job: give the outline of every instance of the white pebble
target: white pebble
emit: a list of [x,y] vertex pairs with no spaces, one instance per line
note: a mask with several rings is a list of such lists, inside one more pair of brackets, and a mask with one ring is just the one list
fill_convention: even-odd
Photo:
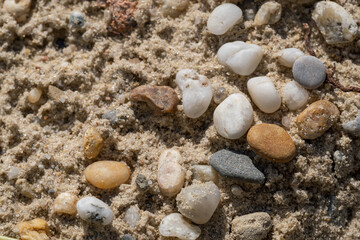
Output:
[[10,14],[19,22],[21,22],[25,20],[29,11],[30,11],[31,4],[31,0],[5,0],[3,6],[4,9]]
[[257,106],[260,110],[266,113],[272,113],[279,109],[281,104],[281,98],[276,89],[271,79],[267,77],[263,76],[262,77],[258,77],[252,78],[247,82],[247,88],[250,95],[252,99]]
[[210,82],[207,77],[199,74],[194,70],[190,69],[185,69],[178,72],[176,76],[176,82],[178,86],[182,92],[182,99],[184,111],[185,115],[191,118],[197,118],[201,116],[207,109],[210,104],[212,97],[212,90]]
[[220,5],[214,9],[210,15],[207,24],[208,31],[216,35],[221,35],[225,33],[236,24],[242,20],[242,16],[243,14],[241,9],[237,6],[233,4],[229,3],[225,3]]
[[20,173],[20,169],[17,167],[13,167],[8,171],[7,175],[8,177],[8,181],[9,180],[17,179],[19,177]]
[[165,237],[176,237],[183,240],[193,240],[197,239],[200,235],[201,234],[201,230],[199,227],[188,222],[181,214],[177,213],[172,213],[163,218],[160,224],[159,229],[160,235],[164,236]]
[[254,21],[255,25],[258,25],[273,24],[279,21],[281,17],[281,15],[282,9],[281,4],[278,3],[273,1],[268,1],[261,6],[256,15]]
[[250,127],[253,121],[253,109],[250,103],[244,95],[240,93],[236,93],[238,94],[233,94],[228,97],[221,103],[217,107],[214,112],[214,124],[216,129],[219,134],[225,138],[230,139],[237,139],[244,135]]
[[38,88],[35,88],[31,90],[28,95],[27,98],[30,103],[35,103],[39,101],[41,97],[42,93],[42,90]]
[[81,219],[93,223],[98,223],[103,225],[107,225],[111,223],[114,217],[114,215],[112,211],[108,205],[102,201],[94,197],[84,197],[78,201],[76,205],[77,211]]
[[296,48],[285,48],[287,49],[280,50],[278,56],[279,54],[279,63],[284,66],[287,67],[292,67],[296,59],[304,55],[304,53],[300,50]]
[[290,110],[295,110],[300,108],[307,104],[307,103],[309,96],[308,91],[295,81],[290,81],[292,82],[287,83],[283,89],[283,98],[285,103]]
[[252,74],[255,70],[260,62],[263,56],[263,51],[261,47],[257,45],[253,44],[249,44],[241,41],[236,41],[234,42],[230,42],[225,44],[221,46],[217,53],[217,57],[220,63],[221,64],[228,67],[237,74],[245,76]]
[[193,175],[193,179],[198,180],[202,182],[212,181],[215,183],[217,182],[218,178],[217,172],[209,165],[193,165],[192,169]]
[[126,211],[125,215],[124,220],[130,227],[135,227],[137,222],[139,221],[140,217],[139,210],[137,206],[132,206]]

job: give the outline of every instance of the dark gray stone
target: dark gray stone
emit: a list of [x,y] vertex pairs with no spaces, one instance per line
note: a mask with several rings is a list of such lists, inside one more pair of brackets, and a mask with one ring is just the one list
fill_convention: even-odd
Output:
[[246,182],[256,183],[260,184],[264,183],[265,179],[264,174],[260,171],[253,165],[252,160],[248,156],[240,154],[224,149],[213,154],[210,159],[210,165],[222,176],[233,178]]
[[148,190],[149,186],[148,182],[145,176],[141,174],[138,174],[136,178],[136,182],[137,186],[141,191],[145,191]]
[[127,234],[126,234],[122,236],[121,239],[122,240],[135,240],[131,235]]
[[118,123],[118,116],[117,118],[118,111],[116,110],[111,110],[107,112],[102,115],[102,118],[105,119],[109,120],[110,124],[112,124],[113,125]]
[[318,58],[311,56],[302,56],[295,61],[292,69],[294,78],[297,82],[305,88],[310,89],[315,89],[321,86],[324,82],[326,78],[326,69],[324,65]]

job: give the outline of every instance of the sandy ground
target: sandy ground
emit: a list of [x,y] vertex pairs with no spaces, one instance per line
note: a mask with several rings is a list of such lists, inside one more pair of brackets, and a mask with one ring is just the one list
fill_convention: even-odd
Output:
[[[341,124],[354,118],[360,105],[360,93],[345,93],[327,84],[311,93],[310,103],[319,99],[327,99],[336,104],[342,113],[336,125],[317,140],[305,141],[298,136],[294,120],[301,110],[290,112],[284,104],[274,114],[262,114],[254,104],[255,123],[263,122],[280,124],[283,116],[289,117],[292,123],[288,131],[295,142],[298,152],[296,158],[287,164],[274,164],[257,157],[250,149],[244,137],[238,140],[227,140],[217,135],[211,118],[216,105],[213,101],[207,112],[197,120],[187,118],[181,110],[172,115],[156,116],[144,104],[131,104],[126,98],[128,91],[142,84],[166,85],[173,87],[181,95],[173,79],[178,70],[192,67],[209,78],[214,88],[224,86],[229,93],[242,92],[247,94],[246,81],[249,77],[240,77],[219,64],[215,56],[219,47],[226,42],[238,40],[248,41],[262,46],[265,55],[257,69],[250,77],[265,75],[271,77],[279,90],[292,79],[292,71],[279,65],[275,57],[277,50],[289,47],[297,47],[305,52],[302,23],[307,21],[313,29],[312,43],[319,58],[328,66],[336,63],[337,71],[335,75],[344,85],[354,84],[360,87],[360,49],[356,42],[337,47],[327,45],[311,19],[311,6],[298,6],[279,0],[284,10],[280,22],[270,26],[254,27],[252,20],[241,23],[223,36],[214,36],[207,32],[206,22],[210,12],[223,1],[192,0],[186,11],[177,18],[163,17],[159,11],[160,2],[156,0],[139,1],[136,17],[137,27],[127,36],[112,35],[107,31],[108,19],[96,1],[49,1],[39,0],[33,3],[29,18],[20,25],[4,10],[0,10],[0,194],[0,234],[18,238],[13,229],[16,223],[39,217],[49,222],[51,239],[119,239],[125,232],[137,239],[160,239],[158,228],[161,219],[168,214],[177,211],[175,199],[162,196],[156,182],[157,161],[162,150],[174,147],[180,151],[184,160],[183,167],[187,170],[185,186],[191,184],[191,165],[196,164],[207,164],[212,153],[224,148],[241,151],[254,159],[254,164],[267,176],[265,185],[252,185],[221,178],[218,185],[221,191],[221,202],[210,222],[201,226],[202,232],[200,239],[231,239],[231,221],[236,216],[259,211],[267,211],[273,219],[273,228],[266,239],[360,239],[360,159],[356,159],[360,144],[360,140],[350,136],[342,130]],[[104,148],[96,160],[109,160],[124,161],[132,168],[131,180],[118,189],[107,191],[94,188],[83,178],[83,170],[92,162],[83,157],[82,142],[84,133],[89,126],[97,127],[105,140]],[[115,214],[113,224],[105,227],[89,225],[76,216],[53,214],[52,207],[55,197],[63,191],[71,191],[81,196],[94,195],[110,205]],[[86,16],[86,27],[75,32],[69,28],[69,14],[75,10],[82,11]],[[125,211],[132,205],[138,205],[142,218],[134,229],[124,222]],[[356,0],[337,0],[342,5],[360,24],[360,3]],[[151,181],[149,193],[141,193],[136,188],[135,180],[138,173],[144,174]],[[44,92],[39,102],[33,105],[26,100],[27,93],[36,86]],[[245,1],[235,1],[243,10],[251,8],[256,11],[264,1]],[[118,122],[114,125],[100,116],[111,110],[118,110]],[[62,98],[53,98],[47,93],[50,84],[64,91]],[[26,197],[21,194],[22,185],[16,184],[17,179],[25,179],[32,197]],[[8,172],[15,166],[21,170],[16,179],[8,180]],[[236,197],[230,190],[236,183],[242,190]],[[344,158],[334,158],[334,151],[342,151]]]

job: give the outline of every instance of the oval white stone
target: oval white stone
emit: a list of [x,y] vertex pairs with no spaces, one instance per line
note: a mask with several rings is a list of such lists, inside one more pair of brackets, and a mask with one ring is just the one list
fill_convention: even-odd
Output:
[[225,3],[225,4],[220,5],[214,9],[210,15],[207,24],[208,31],[216,35],[221,35],[225,33],[232,27],[241,20],[243,15],[242,11],[239,7],[234,4],[229,3]]
[[219,104],[215,110],[213,115],[215,128],[219,134],[225,138],[232,139],[237,139],[244,135],[250,127],[253,121],[253,109],[250,103],[244,95],[240,93],[236,93],[238,94],[233,94],[226,98],[223,102]]
[[199,74],[193,69],[185,69],[178,72],[176,76],[176,82],[178,86],[182,92],[182,99],[184,111],[185,115],[191,118],[197,118],[201,116],[207,109],[210,104],[212,97],[212,90],[210,82],[207,77]]
[[112,211],[108,205],[102,201],[94,197],[84,197],[78,201],[76,205],[77,211],[80,217],[81,218],[86,221],[94,223],[99,223],[103,225],[107,225],[111,223],[114,217],[114,215]]
[[247,85],[248,91],[252,99],[257,106],[260,110],[266,113],[272,113],[279,109],[279,108],[281,104],[281,98],[276,89],[271,79],[267,77],[263,76],[262,77],[258,77],[252,78],[248,80]]
[[280,50],[278,54],[279,56],[279,63],[284,66],[287,67],[292,67],[297,58],[298,58],[304,55],[304,53],[300,50],[296,48],[285,48],[287,49]]
[[220,47],[217,53],[217,57],[220,63],[221,64],[228,67],[237,74],[245,76],[252,74],[255,70],[260,62],[263,56],[263,52],[261,47],[257,45],[253,44],[249,44],[241,41],[231,42],[227,43]]
[[305,89],[299,84],[295,81],[290,81],[292,82],[287,83],[283,89],[283,95],[284,101],[287,106],[290,110],[295,110],[302,107],[307,103],[309,95],[306,89]]
[[201,229],[197,226],[192,224],[185,220],[185,219],[181,214],[177,213],[172,213],[163,218],[160,224],[159,229],[160,235],[164,236],[165,237],[176,237],[183,240],[193,240],[197,239],[200,235],[201,233]]

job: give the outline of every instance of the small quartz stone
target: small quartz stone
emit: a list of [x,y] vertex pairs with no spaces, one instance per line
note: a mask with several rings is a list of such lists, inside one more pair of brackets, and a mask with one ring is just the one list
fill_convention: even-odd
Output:
[[174,17],[174,18],[178,16],[183,12],[185,11],[189,4],[189,0],[165,0],[163,5],[161,9],[161,11],[164,16],[169,16]]
[[147,180],[145,176],[141,174],[138,174],[136,178],[136,184],[138,188],[142,191],[147,191],[149,189],[149,185]]
[[244,135],[251,125],[253,121],[253,110],[251,104],[243,94],[237,93],[238,94],[233,94],[228,97],[221,103],[217,107],[214,112],[213,118],[215,127],[218,133],[223,137],[229,139],[237,139]]
[[89,127],[85,133],[84,138],[83,145],[85,156],[90,159],[93,159],[97,157],[101,150],[103,146],[103,139],[99,132],[93,127]]
[[33,88],[35,89],[32,89],[29,93],[27,97],[27,100],[31,103],[37,103],[40,99],[42,94],[42,90],[38,88]]
[[78,200],[77,196],[71,193],[65,192],[60,194],[56,197],[56,198],[54,202],[54,208],[53,206],[54,212],[61,213],[69,214],[71,215],[76,214],[77,210],[76,209],[76,204]]
[[360,137],[360,111],[359,109],[357,117],[352,121],[347,122],[342,125],[344,130],[349,133],[357,137]]
[[230,29],[236,24],[242,20],[242,15],[243,17],[242,11],[239,7],[234,4],[228,3],[224,3],[215,8],[210,15],[208,20],[207,23],[207,27],[210,33],[217,35],[221,35],[225,33]]
[[121,162],[113,161],[98,161],[93,163],[86,168],[84,173],[87,181],[96,187],[103,189],[108,189],[117,187],[126,182],[129,178],[131,174],[129,167],[125,163]]
[[281,104],[281,98],[276,89],[271,79],[267,77],[256,77],[249,80],[248,79],[247,85],[248,91],[252,99],[257,106],[260,110],[266,113],[272,113],[279,109]]
[[314,139],[319,137],[322,135],[338,120],[340,113],[337,107],[332,103],[326,100],[320,100],[313,103],[309,106],[302,112],[297,116],[296,123],[298,127],[300,136],[305,139]]
[[18,22],[22,22],[25,21],[28,14],[30,10],[31,6],[31,0],[5,0],[3,6],[4,9],[15,18]]
[[296,48],[285,48],[287,49],[280,50],[278,54],[278,59],[280,64],[286,67],[292,67],[294,63],[299,57],[304,56],[304,53],[300,50]]
[[166,237],[175,237],[179,239],[186,240],[193,240],[197,239],[200,235],[201,233],[201,229],[197,226],[192,224],[185,219],[181,214],[177,213],[172,213],[163,218],[160,224],[159,229],[160,235]]
[[284,163],[288,162],[293,159],[296,153],[296,148],[294,143],[292,139],[286,131],[282,128],[274,124],[269,124],[263,123],[254,126],[250,129],[247,135],[247,140],[251,148],[259,155],[263,158],[273,162]]
[[228,67],[233,71],[238,74],[243,76],[247,76],[253,73],[259,64],[263,56],[263,51],[261,47],[257,45],[253,44],[249,44],[241,41],[237,41],[231,42],[225,44],[221,46],[217,53],[217,57],[220,63],[221,64]]
[[304,56],[300,57],[294,62],[292,70],[294,78],[299,84],[308,89],[315,89],[321,86],[325,80],[326,76],[326,69],[324,65],[320,60],[315,57],[311,56]]
[[158,169],[157,179],[161,192],[166,196],[170,197],[176,195],[181,189],[183,185],[185,178],[185,172],[179,162],[181,162],[181,156],[178,150],[172,149],[168,149],[163,151],[159,158]]
[[185,69],[178,72],[176,76],[176,83],[182,92],[182,100],[184,109],[184,113],[191,118],[198,118],[207,110],[212,98],[212,90],[210,82],[207,77],[199,74],[195,70],[189,69]]
[[20,174],[20,169],[17,167],[12,167],[8,172],[7,174],[8,178],[8,180],[13,180],[18,178]]
[[47,223],[44,219],[37,218],[30,221],[21,222],[16,225],[15,228],[15,232],[18,232],[20,235],[20,239],[25,240],[46,240],[50,239],[48,235],[49,233],[49,228]]
[[103,119],[105,119],[109,120],[110,124],[114,125],[118,123],[119,120],[117,114],[118,116],[119,111],[117,110],[112,110],[105,112],[102,116]]
[[131,227],[135,227],[137,222],[139,221],[140,217],[139,210],[137,206],[131,206],[125,213],[124,221]]
[[206,165],[193,165],[192,168],[193,175],[193,179],[203,182],[211,181],[215,183],[217,182],[218,178],[217,172],[214,170],[212,166]]
[[299,84],[295,81],[290,81],[292,82],[287,83],[283,89],[283,97],[284,101],[289,109],[292,110],[296,110],[306,105],[309,97],[309,95],[306,89],[305,89]]
[[83,27],[85,24],[85,19],[84,15],[81,12],[75,11],[73,12],[72,12],[70,16],[70,21],[69,19],[71,26],[73,26],[79,28]]
[[232,232],[234,239],[239,240],[262,240],[266,238],[269,231],[270,231],[272,223],[271,218],[269,214],[265,212],[257,212],[241,216],[235,217],[232,223]]
[[78,214],[79,214],[80,218],[91,223],[96,223],[104,225],[107,225],[111,223],[114,217],[114,215],[112,211],[107,204],[100,200],[94,197],[84,197],[78,201],[76,205]]
[[256,183],[260,184],[264,183],[265,178],[264,174],[257,169],[253,164],[251,159],[248,156],[240,154],[224,149],[213,154],[210,159],[210,164],[219,174],[223,176],[237,179],[246,182]]
[[353,18],[343,7],[336,3],[331,1],[321,1],[315,4],[315,8],[312,13],[312,19],[315,21],[317,26],[328,44],[333,44],[348,43],[353,41],[357,35],[358,27],[355,20]]
[[179,212],[184,216],[188,218],[193,222],[197,224],[203,224],[208,222],[212,216],[216,209],[220,201],[220,192],[217,186],[212,182],[208,182],[204,183],[198,184],[193,184],[182,189],[180,193],[178,194],[176,199]]
[[281,17],[281,15],[282,9],[281,4],[278,3],[273,1],[268,1],[261,6],[256,15],[254,21],[255,25],[258,25],[273,24],[279,21]]
[[214,97],[214,101],[216,104],[220,104],[223,100],[225,100],[227,96],[227,92],[225,88],[223,87],[219,87],[215,92]]
[[130,101],[135,102],[146,102],[149,107],[158,112],[165,113],[172,113],[176,111],[179,100],[175,91],[171,88],[167,86],[161,86],[143,85],[133,89],[130,93]]

